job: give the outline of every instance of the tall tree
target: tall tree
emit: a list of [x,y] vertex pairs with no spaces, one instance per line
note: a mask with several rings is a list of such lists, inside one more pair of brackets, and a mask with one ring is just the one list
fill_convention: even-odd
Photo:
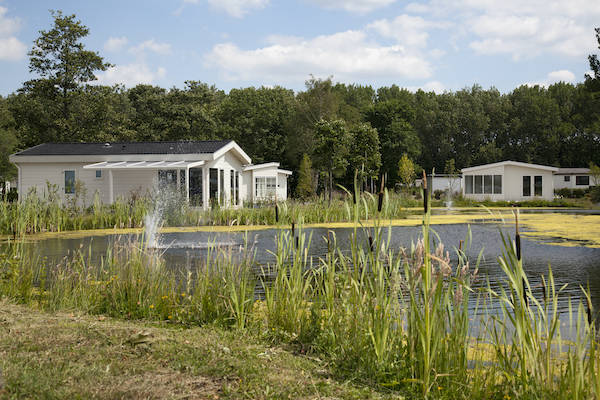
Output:
[[314,157],[317,162],[317,168],[326,175],[328,195],[330,202],[332,198],[333,184],[334,176],[339,177],[343,175],[348,164],[348,150],[350,139],[347,129],[343,120],[328,121],[322,120],[315,124],[315,135],[317,144]]
[[348,170],[348,178],[353,179],[355,170],[358,170],[358,178],[359,182],[366,183],[368,178],[374,179],[378,176],[381,165],[380,145],[377,130],[371,127],[369,123],[362,123],[350,128],[350,138],[351,142],[349,155],[350,167]]
[[18,143],[15,132],[15,122],[10,113],[8,107],[7,100],[0,96],[0,184],[1,184],[14,178],[16,174],[16,167],[10,163],[8,158],[10,154],[15,151]]
[[302,160],[300,164],[298,175],[298,181],[295,192],[297,197],[304,200],[311,198],[314,194],[314,188],[313,177],[312,164],[310,158],[307,154],[304,154]]
[[33,48],[28,54],[30,59],[29,66],[29,71],[38,77],[25,82],[21,92],[33,95],[40,102],[48,115],[43,116],[52,118],[53,130],[57,140],[69,139],[79,127],[73,116],[72,105],[75,97],[85,83],[96,80],[95,72],[105,70],[112,65],[104,62],[103,58],[97,53],[86,49],[81,40],[89,34],[89,29],[72,15],[65,16],[61,11],[50,11],[54,21],[53,27],[49,30],[41,30],[40,35],[34,42]]

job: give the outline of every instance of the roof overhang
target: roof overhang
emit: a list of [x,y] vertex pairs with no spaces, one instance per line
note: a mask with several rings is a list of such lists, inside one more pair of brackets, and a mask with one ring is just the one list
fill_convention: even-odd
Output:
[[109,162],[105,161],[103,162],[99,162],[83,166],[84,169],[89,169],[100,170],[104,169],[117,170],[126,170],[149,169],[157,170],[160,169],[184,169],[202,166],[206,161],[125,161]]
[[502,166],[513,166],[529,168],[534,169],[544,170],[554,172],[558,171],[558,168],[549,166],[534,164],[527,163],[514,161],[503,161],[500,162],[482,165],[465,168],[462,169],[461,172],[469,172],[493,167]]
[[227,152],[232,151],[236,154],[243,164],[251,164],[251,159],[235,141],[232,141],[220,148],[220,149],[213,153],[213,160],[218,158]]
[[292,175],[293,173],[292,171],[281,169],[277,169],[277,173],[282,174],[288,175]]
[[243,167],[243,170],[246,171],[261,169],[269,168],[273,168],[277,169],[279,167],[280,163],[276,162],[271,162],[267,163],[252,165],[247,165]]

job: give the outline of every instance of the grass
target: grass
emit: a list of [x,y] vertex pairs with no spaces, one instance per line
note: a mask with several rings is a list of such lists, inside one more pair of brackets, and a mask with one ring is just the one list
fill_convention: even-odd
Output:
[[[121,198],[111,205],[101,204],[99,195],[95,195],[91,205],[84,205],[81,200],[81,194],[77,191],[73,198],[64,204],[60,200],[56,187],[49,184],[43,193],[31,192],[19,203],[10,203],[0,200],[0,235],[11,235],[16,238],[24,234],[86,230],[106,229],[143,228],[145,216],[158,204],[162,214],[165,226],[189,227],[202,226],[260,226],[296,222],[302,219],[306,224],[350,222],[355,218],[351,215],[353,207],[352,197],[349,193],[331,202],[318,198],[308,202],[290,200],[278,203],[280,218],[276,217],[273,204],[264,204],[253,207],[244,207],[237,209],[222,208],[218,207],[205,211],[192,207],[177,194],[161,194],[160,201],[156,202],[149,198],[140,196],[127,200]],[[493,202],[489,201],[477,202],[459,197],[453,200],[455,207],[471,207],[475,206],[498,207],[590,207],[583,199],[570,200],[558,199],[552,201],[534,200],[526,202]],[[402,219],[411,213],[410,208],[418,207],[423,201],[415,197],[399,193],[386,192],[386,210],[380,217],[387,219]],[[377,196],[369,193],[362,193],[359,200],[364,206],[362,220],[374,215],[377,208]],[[431,203],[432,207],[445,207],[444,199],[433,199]]]
[[[345,204],[344,211],[354,231],[350,238],[350,252],[342,252],[333,233],[327,233],[328,253],[318,261],[307,257],[313,238],[303,230],[303,219],[300,214],[294,231],[279,230],[274,262],[260,274],[254,274],[253,249],[246,247],[239,254],[231,248],[212,248],[205,259],[179,273],[165,267],[160,254],[145,249],[143,241],[109,248],[101,262],[89,264],[84,248],[57,266],[27,257],[20,243],[11,243],[0,259],[0,297],[49,312],[67,310],[134,321],[151,321],[180,330],[207,326],[237,338],[249,338],[270,347],[283,347],[320,360],[332,377],[341,382],[354,382],[373,391],[411,398],[478,398],[485,399],[528,398],[586,399],[600,396],[600,384],[598,344],[589,294],[582,289],[583,301],[571,303],[572,341],[563,340],[562,328],[558,325],[557,306],[562,288],[555,288],[550,269],[541,297],[534,295],[523,268],[518,229],[515,241],[500,232],[505,252],[498,260],[506,278],[498,288],[490,286],[480,294],[473,291],[471,283],[477,276],[477,260],[468,260],[462,248],[446,250],[431,229],[431,209],[427,209],[422,219],[421,238],[408,249],[393,248],[387,223],[396,206],[384,192],[379,197],[357,196],[358,202]],[[189,356],[202,364],[207,356],[184,347],[160,353],[154,361],[168,366],[173,358],[187,366]],[[263,360],[238,356],[238,367],[214,370],[223,380],[239,368],[259,369]],[[247,397],[317,396],[306,387],[307,392],[253,393]],[[468,308],[470,298],[480,301],[484,316],[473,318]],[[71,371],[67,363],[60,381],[77,381],[77,371]],[[119,343],[144,344],[147,335],[139,334]],[[253,288],[257,285],[264,287],[264,299],[254,299]],[[189,369],[195,375],[205,375],[206,368]],[[476,323],[485,329],[473,334]]]
[[62,399],[85,398],[108,399],[128,398],[133,399],[276,399],[295,398],[314,399],[333,398],[356,399],[392,399],[391,393],[382,393],[363,385],[334,380],[326,363],[314,357],[299,356],[282,347],[272,347],[249,335],[212,326],[186,328],[168,323],[153,323],[141,321],[127,321],[87,315],[80,312],[46,312],[5,302],[0,302],[0,367],[4,384],[0,389],[0,398],[47,398]]

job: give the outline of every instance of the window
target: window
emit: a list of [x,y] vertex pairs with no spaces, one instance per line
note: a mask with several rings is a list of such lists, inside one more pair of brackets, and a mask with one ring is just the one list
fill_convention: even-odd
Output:
[[543,195],[542,184],[542,176],[535,176],[534,179],[534,195],[537,196],[541,196]]
[[576,185],[589,185],[589,176],[576,176]]
[[235,174],[235,189],[236,187],[235,196],[235,204],[238,205],[240,204],[239,187],[239,172],[236,171]]
[[177,180],[177,170],[159,170],[158,173],[159,188],[161,189],[166,187],[172,189],[176,188]]
[[209,173],[209,195],[211,200],[212,200],[217,198],[218,190],[218,169],[210,168]]
[[95,177],[99,179],[100,178],[102,178],[102,170],[96,170],[95,173]]
[[570,182],[570,177],[569,175],[565,175],[564,178],[564,182]]
[[527,197],[530,196],[531,196],[531,177],[529,176],[523,176],[523,196]]
[[473,176],[471,175],[466,175],[465,178],[465,194],[473,194]]
[[474,183],[475,181],[474,188],[474,193],[477,194],[482,194],[483,192],[483,180],[481,175],[475,175],[474,178]]
[[276,192],[276,177],[257,177],[255,181],[256,189],[256,198],[261,200],[270,199],[274,199]]
[[203,172],[202,168],[189,168],[189,192],[190,204],[193,206],[203,206]]
[[493,178],[493,193],[496,194],[502,194],[502,175],[494,175]]
[[220,176],[219,185],[220,197],[219,195],[220,204],[223,205],[225,201],[225,188],[224,184],[225,180],[224,175],[224,170],[219,170]]
[[493,184],[492,185],[493,177],[492,175],[485,175],[484,178],[484,193],[487,194],[492,194]]
[[75,192],[75,171],[73,170],[67,170],[69,171],[64,171],[64,186],[65,194],[74,194]]
[[186,171],[184,170],[179,170],[179,189],[182,195],[185,197],[186,185]]

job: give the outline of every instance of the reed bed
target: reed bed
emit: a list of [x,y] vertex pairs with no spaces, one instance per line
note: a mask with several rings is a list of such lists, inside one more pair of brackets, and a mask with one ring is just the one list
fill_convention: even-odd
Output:
[[[303,215],[296,214],[294,230],[279,230],[274,261],[257,272],[252,248],[211,248],[205,260],[182,271],[174,271],[165,266],[159,253],[145,248],[144,241],[115,244],[100,261],[93,262],[84,248],[58,265],[46,265],[45,260],[32,260],[18,241],[9,244],[0,259],[0,297],[50,310],[71,309],[123,318],[157,320],[184,325],[216,324],[257,336],[265,340],[324,360],[341,380],[357,380],[408,398],[465,398],[502,399],[525,398],[589,399],[600,397],[598,341],[588,292],[582,288],[584,301],[572,304],[569,313],[571,332],[564,332],[558,317],[558,300],[563,288],[555,288],[551,269],[543,285],[543,298],[535,297],[524,272],[518,230],[513,239],[500,231],[505,253],[498,260],[506,278],[503,283],[475,293],[472,284],[477,277],[477,260],[469,260],[464,251],[469,241],[447,251],[429,226],[430,203],[426,201],[420,238],[407,249],[390,247],[391,231],[383,222],[396,206],[384,190],[377,196],[356,194],[343,208],[346,220],[354,221],[350,252],[342,253],[332,232],[318,239],[302,231]],[[327,240],[328,253],[316,262],[307,256],[313,240]],[[469,300],[475,300],[484,311],[476,316],[469,312]],[[254,288],[263,288],[265,297],[256,297]],[[365,218],[374,222],[367,228],[360,224]],[[279,224],[283,218],[290,211],[282,209]]]

